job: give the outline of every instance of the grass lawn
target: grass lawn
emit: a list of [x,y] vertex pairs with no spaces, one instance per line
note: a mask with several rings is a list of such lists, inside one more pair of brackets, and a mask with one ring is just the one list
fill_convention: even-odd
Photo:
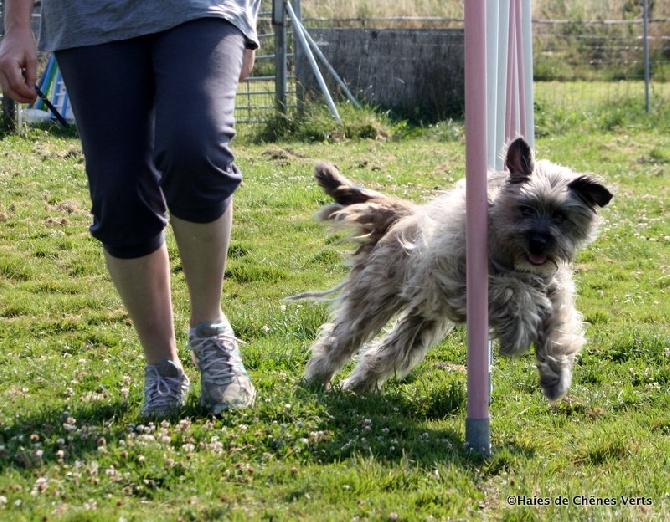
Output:
[[[492,413],[492,456],[484,461],[464,448],[466,339],[461,330],[448,337],[404,382],[390,381],[382,393],[358,397],[337,390],[323,394],[299,385],[311,340],[328,313],[323,304],[282,302],[283,297],[303,290],[328,288],[343,278],[342,245],[310,217],[325,200],[311,179],[314,161],[323,158],[336,163],[350,177],[373,188],[420,201],[464,175],[464,144],[452,127],[447,140],[439,132],[406,133],[404,139],[262,144],[241,140],[235,146],[245,181],[236,196],[236,225],[226,273],[225,309],[244,344],[242,354],[259,393],[255,409],[207,419],[197,407],[198,377],[184,347],[181,354],[195,386],[182,417],[156,424],[140,421],[143,359],[134,331],[105,270],[99,246],[88,234],[88,199],[81,146],[75,137],[34,129],[22,137],[2,136],[0,152],[0,421],[0,519],[89,521],[238,520],[655,520],[670,519],[670,157],[670,132],[644,124],[642,116],[594,130],[576,130],[545,117],[537,154],[581,171],[599,173],[617,195],[604,211],[601,237],[580,256],[575,268],[579,292],[578,305],[588,323],[588,344],[576,367],[571,393],[555,405],[542,398],[532,354],[513,360],[495,359]],[[173,280],[179,343],[185,347],[188,314],[185,283],[171,234],[167,238],[174,257]]]

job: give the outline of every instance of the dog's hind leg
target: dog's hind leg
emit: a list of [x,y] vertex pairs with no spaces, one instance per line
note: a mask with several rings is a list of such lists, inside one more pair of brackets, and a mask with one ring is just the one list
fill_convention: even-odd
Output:
[[359,391],[369,391],[379,389],[387,379],[394,376],[402,378],[423,359],[428,349],[441,340],[452,326],[451,322],[442,318],[428,318],[422,315],[420,311],[413,309],[401,318],[390,332],[377,341],[373,342],[370,346],[361,356],[359,363],[350,377],[345,380],[343,388]]
[[338,371],[347,363],[363,344],[375,336],[398,310],[400,306],[400,301],[396,294],[394,289],[388,289],[393,292],[381,293],[379,289],[374,291],[365,286],[358,286],[354,285],[353,289],[345,290],[345,294],[340,299],[340,306],[333,321],[323,325],[318,338],[312,348],[312,355],[304,371],[304,377],[306,381],[317,383],[326,384],[330,381],[334,374]]

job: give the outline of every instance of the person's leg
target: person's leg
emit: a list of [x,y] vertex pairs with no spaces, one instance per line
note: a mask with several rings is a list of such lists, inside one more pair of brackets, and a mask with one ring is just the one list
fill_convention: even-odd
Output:
[[159,175],[152,163],[154,91],[150,57],[143,40],[136,40],[59,52],[57,58],[67,84],[84,150],[92,202],[93,223],[91,233],[103,243],[107,265],[114,283],[130,315],[149,363],[169,358],[178,364],[172,316],[169,263],[162,234],[166,224],[165,205],[159,184]]
[[169,256],[164,243],[160,248],[152,253],[138,258],[126,259],[115,257],[105,251],[105,260],[112,279],[134,325],[145,354],[146,364],[155,364],[165,360],[172,360],[177,367],[181,368],[175,340],[172,304],[171,297]]
[[144,414],[162,414],[184,402],[188,388],[188,380],[183,372],[177,353],[172,313],[169,262],[162,231],[167,222],[165,205],[159,182],[159,175],[152,162],[154,87],[150,57],[143,39],[57,52],[57,59],[68,87],[84,151],[92,201],[93,222],[90,233],[103,243],[107,267],[135,327],[146,357]]
[[221,306],[223,279],[232,226],[233,207],[232,201],[222,216],[213,222],[204,224],[191,222],[172,216],[170,222],[174,232],[178,247],[181,261],[189,291],[191,309],[189,322],[191,329],[202,323],[220,323],[223,319]]
[[226,408],[248,406],[253,402],[255,391],[242,364],[236,338],[221,308],[223,278],[232,223],[232,195],[241,181],[241,175],[234,163],[230,143],[234,135],[234,108],[237,85],[245,42],[240,31],[223,20],[203,19],[188,23],[166,32],[157,41],[154,54],[157,86],[155,162],[163,174],[162,186],[171,215],[171,221],[188,287],[191,307],[189,341],[195,363],[201,371],[201,404],[216,415]]
[[230,143],[234,135],[234,116],[235,98],[245,41],[238,29],[223,20],[212,18],[187,23],[161,34],[156,40],[153,53],[156,82],[156,109],[155,162],[163,175],[161,183],[170,212],[172,225],[189,291],[191,308],[190,327],[222,320],[221,301],[222,283],[232,223],[232,195],[241,181],[241,174],[235,165]]
[[156,137],[155,162],[163,174],[162,185],[171,216],[171,221],[189,291],[191,308],[190,326],[222,320],[221,299],[222,283],[232,223],[232,195],[241,181],[241,174],[235,165],[230,143],[234,135],[234,112],[236,91],[244,46],[244,37],[234,26],[220,19],[203,19],[188,23],[166,32],[157,39],[154,60],[157,87],[156,100]]

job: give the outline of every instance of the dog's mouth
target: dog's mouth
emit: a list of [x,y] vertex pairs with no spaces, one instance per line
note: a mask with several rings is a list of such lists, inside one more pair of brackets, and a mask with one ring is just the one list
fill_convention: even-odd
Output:
[[556,258],[549,254],[539,253],[525,252],[519,254],[516,259],[515,269],[524,272],[528,272],[536,274],[542,274],[546,275],[553,274],[558,267]]
[[531,265],[538,266],[544,265],[547,262],[548,258],[546,255],[540,254],[529,253],[528,255],[527,253],[527,258]]

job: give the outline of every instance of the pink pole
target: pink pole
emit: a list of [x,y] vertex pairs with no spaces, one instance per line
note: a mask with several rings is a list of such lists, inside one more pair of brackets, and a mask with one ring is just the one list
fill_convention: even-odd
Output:
[[488,312],[487,197],[487,142],[486,17],[485,0],[466,0],[465,5],[465,108],[466,130],[466,196],[467,214],[466,225],[467,285],[467,329],[468,337],[467,380],[468,396],[467,400],[466,443],[476,451],[486,455],[490,455],[489,382]]
[[516,15],[516,2],[511,0],[510,4],[509,21],[509,30],[507,72],[507,96],[505,126],[505,141],[508,142],[515,138],[517,127],[516,115],[517,113],[517,99],[516,68],[517,57],[516,52],[516,42],[517,38],[515,21]]
[[520,134],[525,138],[527,137],[526,114],[525,81],[524,67],[527,65],[524,62],[523,44],[522,15],[521,0],[514,0],[515,4],[515,41],[516,43],[515,52],[517,68],[519,111],[520,116],[519,121]]

